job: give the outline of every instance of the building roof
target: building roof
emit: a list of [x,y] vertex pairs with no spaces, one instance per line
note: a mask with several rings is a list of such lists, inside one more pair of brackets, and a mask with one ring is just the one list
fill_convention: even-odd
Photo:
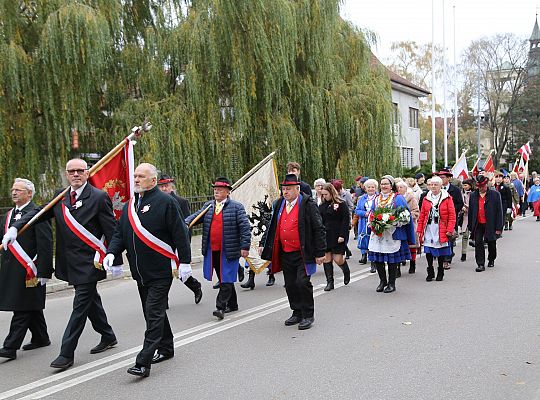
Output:
[[378,58],[372,53],[370,62],[372,66],[379,66],[385,69],[394,89],[399,90],[404,88],[408,89],[407,92],[412,92],[419,97],[428,96],[431,92],[419,86],[414,84],[405,78],[392,71],[382,64]]
[[532,42],[533,41],[540,41],[540,29],[538,23],[538,18],[536,17],[535,25],[534,26],[533,31],[529,40]]

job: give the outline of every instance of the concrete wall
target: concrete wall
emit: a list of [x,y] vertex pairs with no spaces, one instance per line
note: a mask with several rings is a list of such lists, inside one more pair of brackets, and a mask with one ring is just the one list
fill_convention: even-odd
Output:
[[[419,99],[415,96],[392,88],[392,102],[397,104],[400,118],[394,130],[396,134],[396,142],[400,148],[401,155],[410,153],[412,148],[412,158],[411,156],[412,165],[408,165],[409,163],[402,159],[402,164],[406,167],[419,166],[420,164],[419,158],[420,146],[420,129],[410,127],[409,108],[414,108],[419,110]],[[408,148],[402,152],[401,148]]]

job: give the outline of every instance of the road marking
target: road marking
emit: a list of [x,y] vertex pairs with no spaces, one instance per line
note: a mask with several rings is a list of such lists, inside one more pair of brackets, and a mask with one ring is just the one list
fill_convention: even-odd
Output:
[[[229,316],[225,321],[215,321],[202,324],[174,334],[175,340],[211,327],[206,331],[175,342],[174,347],[177,348],[260,318],[275,312],[289,307],[286,296]],[[137,346],[121,352],[53,375],[7,391],[0,394],[0,400],[6,399],[75,375],[85,371],[137,353],[141,350],[142,346]],[[28,395],[19,399],[39,399],[85,382],[134,363],[133,359],[129,358],[98,369],[50,387]],[[370,267],[351,273],[351,283],[364,279],[373,275],[369,273]],[[315,287],[313,297],[328,293],[320,289],[327,285],[321,284]],[[345,286],[342,281],[334,285],[336,289]]]

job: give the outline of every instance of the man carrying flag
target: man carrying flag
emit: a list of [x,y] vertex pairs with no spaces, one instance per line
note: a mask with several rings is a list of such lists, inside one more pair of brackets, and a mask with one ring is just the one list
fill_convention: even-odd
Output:
[[[57,278],[66,281],[75,287],[75,294],[72,313],[62,339],[60,354],[51,364],[52,368],[66,369],[74,364],[74,353],[87,319],[91,321],[92,327],[102,336],[99,344],[90,350],[91,354],[100,353],[116,345],[117,339],[107,319],[97,288],[97,282],[106,278],[106,273],[101,264],[106,253],[105,243],[110,242],[116,225],[111,201],[105,192],[94,187],[87,182],[89,177],[87,163],[81,159],[72,159],[66,163],[66,177],[70,187],[64,198],[42,214],[35,222],[38,223],[54,218],[56,223],[56,239],[55,274]],[[17,238],[17,232],[41,210],[37,208],[26,214],[9,228],[2,241],[4,249]],[[121,273],[122,266],[116,267],[112,274]]]
[[157,188],[157,169],[152,164],[142,163],[134,170],[134,188],[135,194],[125,206],[104,260],[104,266],[111,269],[115,256],[119,257],[126,249],[133,279],[136,280],[146,324],[145,338],[142,349],[137,355],[135,365],[126,371],[130,374],[141,377],[149,377],[151,365],[174,357],[173,334],[166,313],[169,292],[174,274],[185,282],[191,275],[191,252],[187,227],[184,222],[176,202],[172,197]]

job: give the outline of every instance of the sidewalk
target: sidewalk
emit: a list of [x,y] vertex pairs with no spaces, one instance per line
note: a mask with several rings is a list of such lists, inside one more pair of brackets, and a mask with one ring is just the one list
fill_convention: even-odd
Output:
[[[192,268],[199,268],[202,264],[203,258],[201,252],[201,235],[193,236],[191,242]],[[52,279],[47,283],[46,290],[47,293],[51,293],[60,291],[71,288],[71,285],[64,281],[58,279],[53,275]],[[124,253],[124,265],[124,274],[121,276],[116,278],[112,278],[111,274],[108,274],[106,279],[103,281],[107,281],[121,279],[125,277],[131,277],[131,274],[127,260]]]

